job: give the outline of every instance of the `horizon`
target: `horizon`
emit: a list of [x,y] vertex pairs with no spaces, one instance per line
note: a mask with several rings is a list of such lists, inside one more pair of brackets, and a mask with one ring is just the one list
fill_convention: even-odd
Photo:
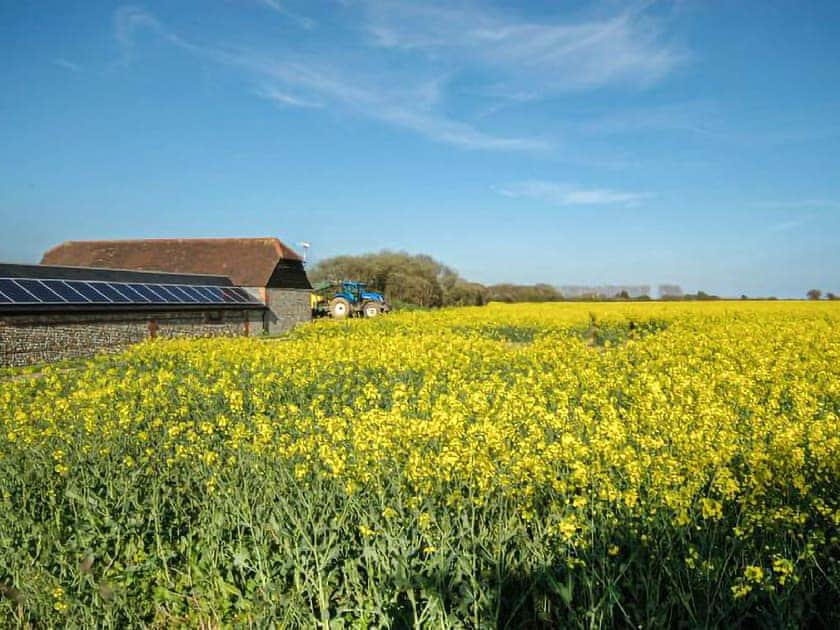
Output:
[[201,4],[70,2],[59,11],[25,3],[0,7],[0,67],[5,87],[0,97],[0,224],[4,229],[0,262],[37,263],[48,248],[69,240],[275,236],[296,251],[309,241],[308,266],[329,257],[391,250],[426,254],[481,284],[616,285],[679,284],[685,292],[803,299],[809,289],[840,293],[840,92],[836,69],[840,56],[840,5],[828,2],[801,4],[747,2],[725,7],[689,1],[600,5],[530,2],[514,7],[492,2],[431,2],[420,5],[374,0],[310,3],[273,0],[221,1]]
[[[719,295],[706,291],[702,288],[687,288],[678,283],[664,283],[652,284],[638,283],[628,284],[612,283],[599,285],[559,284],[540,281],[526,284],[504,282],[485,284],[487,288],[508,286],[528,287],[547,286],[557,291],[564,300],[572,301],[581,300],[608,301],[614,299],[632,301],[642,299],[665,301],[681,300],[685,298],[693,299],[701,293],[714,300],[735,301],[746,299],[754,301],[814,301],[804,293],[800,296],[751,295],[743,293],[735,295]],[[278,237],[258,236],[243,237],[157,237],[149,239],[110,239],[116,242],[138,240],[217,240],[240,239],[270,239]],[[65,265],[36,262],[21,262],[0,260],[0,265],[9,264],[31,265],[48,267],[89,269],[91,266]],[[383,249],[378,251],[364,252],[360,254],[338,254],[337,257],[346,256],[350,257],[373,256],[385,253],[398,253],[410,255],[428,255],[421,252],[412,252]],[[315,266],[322,260],[306,260],[299,250],[278,238],[286,249],[290,248],[301,257],[304,268]],[[807,291],[817,289],[822,294],[820,299],[829,299],[828,294],[833,292],[813,287]],[[184,275],[183,272],[158,271],[158,273]],[[622,291],[628,291],[629,297],[621,298],[618,294]],[[93,268],[120,270],[120,267],[95,267]],[[464,281],[475,282],[474,280],[461,276]],[[68,241],[57,244],[49,249],[54,249]],[[82,239],[73,242],[84,242]],[[445,265],[444,261],[436,261]]]

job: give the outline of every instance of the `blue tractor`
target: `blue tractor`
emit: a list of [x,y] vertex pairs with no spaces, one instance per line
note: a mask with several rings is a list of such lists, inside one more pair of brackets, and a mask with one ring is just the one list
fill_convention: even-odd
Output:
[[377,291],[368,290],[365,283],[354,281],[343,281],[328,283],[318,287],[312,293],[312,309],[313,317],[331,316],[335,319],[343,319],[348,317],[357,316],[369,318],[375,317],[390,311],[390,306],[386,301],[383,294]]

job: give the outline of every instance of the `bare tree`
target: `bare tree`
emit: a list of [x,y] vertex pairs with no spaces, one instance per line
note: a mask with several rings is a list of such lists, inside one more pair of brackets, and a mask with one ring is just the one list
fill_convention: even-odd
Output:
[[822,292],[818,289],[812,289],[807,292],[807,298],[810,300],[818,300],[822,297]]

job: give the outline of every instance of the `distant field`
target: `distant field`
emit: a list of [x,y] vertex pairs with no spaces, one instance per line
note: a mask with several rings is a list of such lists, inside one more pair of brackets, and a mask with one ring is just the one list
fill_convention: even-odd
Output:
[[400,314],[369,321],[317,322],[281,340],[246,339],[151,342],[70,368],[45,368],[36,377],[0,380],[0,625],[107,627],[184,625],[196,627],[417,627],[781,626],[840,627],[840,303],[685,303],[508,305]]

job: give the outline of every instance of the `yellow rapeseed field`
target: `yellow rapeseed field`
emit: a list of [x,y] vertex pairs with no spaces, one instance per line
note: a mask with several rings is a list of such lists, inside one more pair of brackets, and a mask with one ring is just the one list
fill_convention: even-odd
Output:
[[506,305],[400,314],[372,321],[318,322],[281,339],[216,339],[149,342],[73,369],[46,368],[42,377],[0,381],[0,616],[13,625],[144,625],[333,627],[674,626],[836,624],[840,581],[840,306],[828,303],[678,303]]

